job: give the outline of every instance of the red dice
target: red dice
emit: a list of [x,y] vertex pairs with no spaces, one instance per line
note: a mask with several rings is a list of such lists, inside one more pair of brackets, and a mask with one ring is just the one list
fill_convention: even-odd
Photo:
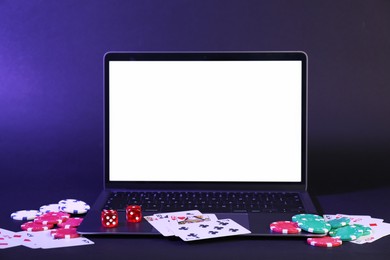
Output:
[[141,221],[142,219],[142,215],[141,206],[135,205],[128,205],[126,209],[126,217],[127,221],[133,223],[137,223]]
[[102,226],[108,228],[112,228],[118,226],[118,214],[116,210],[103,210],[101,214],[101,218]]

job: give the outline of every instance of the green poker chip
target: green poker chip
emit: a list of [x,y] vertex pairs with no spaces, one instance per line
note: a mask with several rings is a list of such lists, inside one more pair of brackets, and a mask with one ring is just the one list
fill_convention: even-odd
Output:
[[342,218],[330,220],[326,223],[329,223],[331,225],[332,229],[336,229],[341,227],[346,226],[349,224],[350,220],[350,219],[346,217],[342,217]]
[[353,224],[356,226],[362,229],[363,231],[362,237],[363,236],[367,236],[372,234],[372,229],[369,227],[358,224]]
[[349,225],[351,226],[346,226],[335,229],[332,229],[329,233],[330,236],[333,237],[337,237],[341,239],[343,241],[351,241],[355,240],[363,235],[364,231],[362,227],[354,225]]
[[331,225],[323,220],[324,219],[318,219],[304,220],[302,219],[297,222],[299,227],[303,230],[308,232],[310,233],[323,234],[327,234],[331,229]]
[[292,221],[295,222],[309,221],[316,220],[324,220],[324,218],[318,215],[312,214],[297,214],[299,215],[295,215],[292,217]]

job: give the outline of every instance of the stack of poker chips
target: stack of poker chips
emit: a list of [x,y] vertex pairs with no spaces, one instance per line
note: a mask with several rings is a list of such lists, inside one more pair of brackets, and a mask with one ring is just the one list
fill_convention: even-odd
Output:
[[347,217],[331,220],[326,222],[324,218],[320,216],[312,214],[299,214],[292,217],[292,221],[278,221],[270,224],[270,228],[272,232],[286,234],[296,234],[301,232],[302,230],[310,233],[319,234],[324,234],[324,237],[308,238],[307,243],[313,246],[322,247],[336,247],[342,245],[343,241],[352,241],[362,236],[371,234],[371,228],[360,225],[349,225],[350,221]]
[[85,214],[91,207],[83,201],[71,199],[66,199],[54,204],[45,205],[41,206],[39,210],[23,210],[17,211],[11,214],[11,218],[15,220],[28,221],[21,225],[21,229],[25,231],[34,232],[44,231],[52,229],[51,235],[55,238],[59,239],[64,238],[73,238],[80,237],[76,229],[81,223],[83,219],[80,217],[71,217],[71,213],[73,215]]

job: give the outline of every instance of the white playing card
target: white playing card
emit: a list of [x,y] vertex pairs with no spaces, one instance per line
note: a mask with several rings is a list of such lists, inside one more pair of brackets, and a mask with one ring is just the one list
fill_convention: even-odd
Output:
[[348,224],[358,224],[371,227],[383,222],[383,219],[373,218],[371,216],[363,215],[352,215],[338,214],[337,213],[336,218],[346,217],[350,219],[350,223]]
[[193,241],[197,240],[208,239],[238,235],[247,234],[251,233],[251,232],[237,223],[230,219],[222,219],[220,220],[204,222],[196,224],[186,224],[178,226],[178,229],[174,232],[184,241]]
[[66,247],[81,246],[86,245],[90,245],[94,244],[94,242],[84,237],[77,237],[79,238],[63,239],[52,239],[41,245],[41,248],[44,249],[59,248]]
[[172,230],[176,237],[177,236],[179,235],[176,232],[177,229],[181,226],[189,224],[191,225],[196,224],[205,223],[211,221],[217,221],[218,219],[215,214],[200,214],[202,215],[197,214],[195,215],[191,215],[187,217],[184,219],[179,219],[181,218],[171,221],[169,224],[169,229]]
[[173,234],[170,230],[167,225],[167,221],[158,218],[153,215],[151,216],[144,216],[144,217],[148,222],[150,224],[164,236],[172,236]]
[[361,244],[367,243],[371,243],[385,236],[390,235],[390,224],[388,223],[383,222],[371,227],[372,231],[372,234],[358,238],[357,240],[351,241],[352,243]]
[[40,241],[39,239],[44,236],[48,238],[48,236],[50,236],[50,235],[51,230],[46,231],[36,232],[22,231],[17,233],[21,238],[21,245],[34,249],[41,248]]
[[0,249],[4,249],[12,247],[19,246],[21,242],[20,241],[19,237],[15,234],[17,233],[4,229],[1,229],[0,227]]
[[200,211],[196,210],[192,210],[190,211],[185,211],[175,212],[163,213],[155,214],[151,216],[145,216],[144,218],[156,229],[164,236],[171,236],[175,235],[173,231],[170,228],[170,223],[171,221],[175,221],[178,219],[184,219],[189,216],[195,215],[199,215],[203,214]]
[[34,249],[39,248],[45,249],[56,248],[76,246],[85,245],[90,245],[94,244],[94,242],[84,237],[75,238],[67,239],[56,239],[49,234],[53,231],[51,230],[35,232],[30,232],[24,231],[16,233],[21,239],[21,245]]
[[338,214],[334,215],[324,215],[325,220],[337,219],[342,217],[346,217],[351,220],[349,224],[359,224],[364,226],[369,227],[372,229],[372,234],[365,236],[363,236],[353,241],[351,241],[352,243],[359,244],[370,243],[379,239],[382,237],[390,234],[390,227],[389,229],[390,224],[386,223],[383,223],[383,219],[375,218],[370,217],[372,216],[364,215],[351,215],[341,214]]

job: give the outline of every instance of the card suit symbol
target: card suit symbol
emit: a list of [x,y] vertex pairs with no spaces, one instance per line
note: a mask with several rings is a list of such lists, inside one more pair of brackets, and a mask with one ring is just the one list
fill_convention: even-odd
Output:
[[191,233],[186,236],[191,237],[199,238],[197,234],[193,233]]
[[186,227],[180,227],[179,230],[188,230],[190,228]]
[[204,224],[200,224],[199,227],[204,228],[206,228],[210,226],[205,224]]
[[180,220],[185,220],[187,218],[184,216],[183,216],[176,217]]
[[229,224],[228,222],[217,221],[219,224],[225,226]]
[[217,231],[210,231],[207,233],[214,235],[220,233]]
[[225,227],[223,227],[215,226],[214,229],[221,230]]
[[239,229],[230,228],[229,231],[233,232],[237,232]]

